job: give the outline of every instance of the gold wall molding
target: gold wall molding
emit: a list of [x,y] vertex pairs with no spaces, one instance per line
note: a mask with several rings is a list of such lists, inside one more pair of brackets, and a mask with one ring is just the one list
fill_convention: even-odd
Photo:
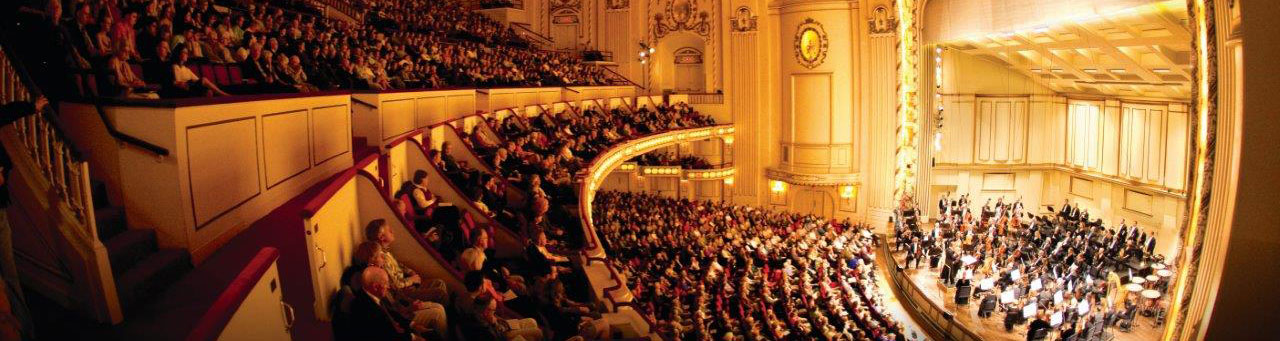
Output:
[[850,185],[856,185],[861,183],[861,177],[859,173],[836,173],[830,174],[808,173],[796,172],[773,168],[765,168],[765,175],[767,179],[781,181],[792,185],[813,186],[827,186]]

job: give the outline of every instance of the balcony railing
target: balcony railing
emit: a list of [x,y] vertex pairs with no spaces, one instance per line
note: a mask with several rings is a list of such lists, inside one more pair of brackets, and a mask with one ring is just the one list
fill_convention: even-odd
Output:
[[[34,160],[59,197],[72,211],[80,223],[89,228],[89,233],[96,239],[96,231],[91,212],[93,206],[90,189],[88,166],[81,153],[68,138],[50,111],[46,111],[23,117],[14,122],[15,131],[26,150]],[[12,62],[7,50],[0,52],[0,103],[9,103],[19,101],[32,102],[39,95],[30,91],[23,81],[24,76]]]

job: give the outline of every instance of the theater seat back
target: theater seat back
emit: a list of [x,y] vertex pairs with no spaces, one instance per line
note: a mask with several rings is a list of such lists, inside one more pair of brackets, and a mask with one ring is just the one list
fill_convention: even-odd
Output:
[[216,83],[221,86],[232,85],[230,81],[228,66],[224,65],[215,65],[213,68],[213,78]]
[[243,78],[242,71],[239,66],[235,65],[229,65],[228,68],[228,72],[229,82],[232,84],[243,84]]

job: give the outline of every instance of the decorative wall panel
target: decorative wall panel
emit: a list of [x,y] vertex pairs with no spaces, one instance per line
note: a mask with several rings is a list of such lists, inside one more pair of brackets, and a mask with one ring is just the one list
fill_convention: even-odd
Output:
[[335,106],[312,109],[311,129],[312,133],[312,162],[317,165],[329,159],[344,154],[349,151],[349,146],[351,142],[349,123],[350,118],[348,105]]
[[190,177],[192,208],[194,214],[196,226],[201,226],[235,207],[259,194],[261,179],[259,171],[257,124],[253,117],[230,121],[213,123],[189,128],[186,132],[187,137],[188,161],[187,169]]
[[262,116],[263,125],[262,136],[266,178],[266,183],[269,188],[310,168],[311,145],[309,136],[308,111],[303,109],[297,111],[267,115]]
[[1093,182],[1094,181],[1078,177],[1071,177],[1069,185],[1069,192],[1070,194],[1086,198],[1093,198]]
[[409,99],[404,100],[386,101],[382,102],[378,109],[382,112],[382,138],[384,141],[408,132],[416,128],[415,123],[415,104],[413,100]]
[[1095,170],[1100,168],[1100,155],[1102,147],[1102,106],[1101,102],[1071,100],[1068,104],[1068,164],[1075,167]]
[[1147,215],[1152,215],[1153,209],[1153,204],[1154,200],[1152,195],[1131,190],[1125,189],[1124,202],[1124,208],[1131,211]]
[[[788,112],[786,126],[791,129],[784,130],[788,135],[784,141],[788,141],[800,144],[825,144],[831,142],[832,132],[832,93],[831,74],[825,73],[816,73],[812,74],[795,74],[791,76],[792,90],[790,102],[792,106]],[[804,120],[797,120],[802,116]]]
[[977,117],[977,161],[983,163],[1021,163],[1026,161],[1027,129],[1027,99],[1022,97],[1004,97],[992,98],[980,97],[976,99]]
[[983,180],[982,189],[985,191],[1010,191],[1015,190],[1015,177],[1014,173],[985,173],[983,176]]

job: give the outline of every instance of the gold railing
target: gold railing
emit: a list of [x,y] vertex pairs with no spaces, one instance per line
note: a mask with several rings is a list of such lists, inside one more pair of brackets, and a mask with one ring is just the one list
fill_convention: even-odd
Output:
[[961,323],[949,312],[929,298],[903,271],[901,266],[893,255],[889,246],[890,241],[894,240],[893,236],[886,236],[880,246],[880,257],[885,257],[886,269],[888,276],[888,281],[907,310],[925,325],[932,337],[945,340],[968,341],[979,341],[984,340]]
[[689,99],[689,104],[724,104],[724,95],[721,93],[690,93],[692,94],[687,94]]

